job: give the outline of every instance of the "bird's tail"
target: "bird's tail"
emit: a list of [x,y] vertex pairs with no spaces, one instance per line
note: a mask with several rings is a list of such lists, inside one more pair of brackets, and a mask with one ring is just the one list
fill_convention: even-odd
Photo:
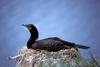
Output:
[[78,48],[87,49],[91,47],[87,46],[77,44],[76,46],[75,44],[76,48]]

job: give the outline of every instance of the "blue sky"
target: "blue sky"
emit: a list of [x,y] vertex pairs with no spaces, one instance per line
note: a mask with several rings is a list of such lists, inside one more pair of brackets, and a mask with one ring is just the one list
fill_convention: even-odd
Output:
[[[49,37],[56,36],[61,38],[67,41],[74,42],[80,44],[91,46],[91,50],[96,56],[100,56],[100,35],[100,29],[99,31],[100,25],[100,0],[0,0],[0,45],[1,43],[0,50],[0,67],[14,67],[14,64],[16,64],[12,61],[8,61],[6,58],[10,56],[16,55],[17,49],[19,49],[23,47],[26,43],[30,35],[26,28],[22,27],[21,24],[26,24],[31,23],[37,26],[38,29],[40,33],[39,38],[39,39],[43,39]],[[87,56],[88,53],[87,50],[81,50],[81,53],[86,56]]]

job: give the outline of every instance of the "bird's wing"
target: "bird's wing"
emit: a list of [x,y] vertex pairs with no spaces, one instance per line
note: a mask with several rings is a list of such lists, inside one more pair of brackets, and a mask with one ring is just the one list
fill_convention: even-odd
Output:
[[60,41],[52,39],[41,39],[43,40],[39,40],[35,42],[32,46],[33,49],[38,49],[51,51],[58,51],[62,49],[63,49],[63,43]]
[[45,45],[51,46],[56,45],[63,44],[61,41],[55,38],[47,38],[45,39],[39,40],[38,39],[37,44],[47,46]]

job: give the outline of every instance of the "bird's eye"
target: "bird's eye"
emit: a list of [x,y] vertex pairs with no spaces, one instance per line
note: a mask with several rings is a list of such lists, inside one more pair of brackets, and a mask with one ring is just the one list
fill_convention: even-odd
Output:
[[29,24],[27,27],[31,27]]

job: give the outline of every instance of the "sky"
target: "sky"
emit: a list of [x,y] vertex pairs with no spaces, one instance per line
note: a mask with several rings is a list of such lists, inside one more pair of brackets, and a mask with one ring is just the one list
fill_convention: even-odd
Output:
[[[91,50],[95,56],[99,57],[100,55],[100,0],[0,0],[0,67],[14,67],[16,62],[7,60],[7,57],[16,55],[17,51],[25,45],[30,35],[30,34],[27,29],[21,26],[21,24],[29,24],[29,23],[33,24],[38,28],[39,32],[39,39],[42,39],[50,37],[56,36],[67,41],[76,43],[89,46],[91,47],[90,51]],[[83,56],[87,56],[88,52],[87,50],[80,50],[83,55]]]

